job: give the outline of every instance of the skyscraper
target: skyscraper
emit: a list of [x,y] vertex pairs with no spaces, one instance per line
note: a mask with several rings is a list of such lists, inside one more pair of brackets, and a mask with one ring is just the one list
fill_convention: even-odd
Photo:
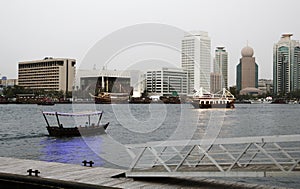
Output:
[[253,57],[254,52],[252,48],[247,45],[247,46],[242,49],[241,51],[242,59],[241,57],[240,62],[237,66],[237,78],[236,82],[237,90],[238,94],[242,89],[249,88],[257,88],[258,86],[258,66],[255,61],[255,57]]
[[283,34],[281,38],[278,43],[274,44],[273,51],[273,74],[274,90],[274,94],[285,94],[289,92],[299,90],[300,88],[300,46],[299,41],[291,40],[292,34]]
[[207,32],[199,31],[187,33],[182,41],[182,69],[188,73],[188,94],[193,94],[193,90],[199,90],[201,87],[206,90],[210,92],[210,76],[211,54],[210,56],[211,48],[211,40]]
[[215,51],[214,65],[213,72],[216,73],[220,74],[221,77],[219,78],[221,79],[220,84],[220,89],[218,90],[222,90],[224,88],[228,89],[228,54],[224,48],[225,47],[217,47],[217,49]]
[[220,73],[217,73],[213,72],[212,74],[211,72],[210,79],[210,88],[211,88],[210,92],[212,93],[216,93],[221,91],[222,87],[222,82],[221,84],[222,78],[222,77]]

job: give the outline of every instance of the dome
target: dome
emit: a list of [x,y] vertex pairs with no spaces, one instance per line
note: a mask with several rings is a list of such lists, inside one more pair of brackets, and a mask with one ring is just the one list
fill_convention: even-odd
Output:
[[253,48],[252,48],[248,46],[244,47],[241,51],[242,58],[243,57],[252,57],[254,53],[254,52]]

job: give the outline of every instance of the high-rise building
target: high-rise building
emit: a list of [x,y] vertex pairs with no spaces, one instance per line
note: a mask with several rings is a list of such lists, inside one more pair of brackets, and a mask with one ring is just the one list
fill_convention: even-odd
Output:
[[19,62],[18,67],[18,80],[19,86],[22,86],[26,88],[37,89],[43,89],[49,91],[63,91],[65,92],[72,91],[74,82],[75,72],[75,66],[76,62],[75,59],[57,58],[47,57],[42,60],[38,60],[30,61]]
[[188,86],[187,90],[189,95],[193,94],[195,90],[199,90],[201,87],[206,90],[210,92],[210,80],[211,58],[211,40],[207,32],[200,31],[191,32],[186,34],[182,41],[182,69],[188,73]]
[[222,77],[220,73],[217,73],[213,72],[212,74],[211,72],[210,79],[210,84],[211,92],[214,93],[220,92],[222,88],[222,79],[221,79]]
[[237,90],[238,94],[242,89],[249,88],[258,88],[258,66],[255,61],[255,57],[253,57],[254,52],[253,48],[252,48],[247,45],[247,46],[242,49],[241,51],[242,59],[241,57],[240,62],[237,66],[237,78],[236,82]]
[[300,88],[300,46],[299,41],[291,40],[292,34],[283,34],[281,38],[278,43],[274,44],[273,51],[273,74],[274,90],[274,94],[285,94],[289,92],[299,90]]
[[179,95],[187,95],[187,72],[182,70],[183,69],[175,68],[160,68],[162,69],[154,70],[148,70],[146,74],[146,91],[152,95],[158,95],[162,96],[167,95],[171,95],[175,93]]
[[[218,75],[218,74],[222,77],[217,77],[221,80],[220,81],[216,81],[214,82],[220,83],[219,88],[215,88],[215,89],[210,91],[215,92],[217,92],[223,89],[224,88],[228,89],[228,54],[224,48],[225,47],[217,47],[217,48],[215,51],[214,65],[213,72],[214,74],[212,75]],[[214,79],[217,79],[215,76]]]
[[265,94],[272,94],[273,92],[273,80],[269,79],[259,79],[258,84],[258,89],[259,89]]

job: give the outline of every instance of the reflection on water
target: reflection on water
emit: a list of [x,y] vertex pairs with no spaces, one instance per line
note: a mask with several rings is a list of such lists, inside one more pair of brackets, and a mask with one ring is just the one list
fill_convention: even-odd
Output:
[[[42,155],[38,158],[41,160],[45,161],[56,162],[76,164],[80,164],[84,160],[90,161],[91,160],[95,162],[96,162],[95,166],[102,166],[103,162],[101,158],[91,150],[84,140],[80,137],[68,138],[63,138],[45,137],[47,138],[43,138],[40,142],[41,147],[42,145],[41,151],[40,149]],[[98,148],[94,147],[95,152],[97,149],[99,154],[100,153],[101,147],[101,138],[99,138],[89,137],[90,138],[85,138],[85,140],[90,141],[97,142],[97,147]]]

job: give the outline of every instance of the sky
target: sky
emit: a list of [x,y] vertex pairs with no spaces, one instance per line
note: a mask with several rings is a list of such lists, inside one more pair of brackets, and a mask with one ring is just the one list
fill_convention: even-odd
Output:
[[0,0],[0,74],[9,78],[17,78],[17,67],[19,61],[34,60],[42,59],[47,56],[56,57],[76,58],[78,68],[82,61],[91,49],[100,41],[114,32],[133,25],[149,23],[165,24],[186,31],[198,30],[207,31],[211,38],[212,56],[216,46],[225,46],[229,56],[229,85],[235,85],[236,67],[241,57],[240,50],[248,44],[254,49],[254,55],[259,68],[259,78],[272,79],[272,51],[274,43],[278,42],[282,33],[292,33],[295,40],[300,40],[300,24],[296,18],[300,18],[300,0],[294,0],[209,0],[120,0],[111,0],[107,1],[89,0]]

